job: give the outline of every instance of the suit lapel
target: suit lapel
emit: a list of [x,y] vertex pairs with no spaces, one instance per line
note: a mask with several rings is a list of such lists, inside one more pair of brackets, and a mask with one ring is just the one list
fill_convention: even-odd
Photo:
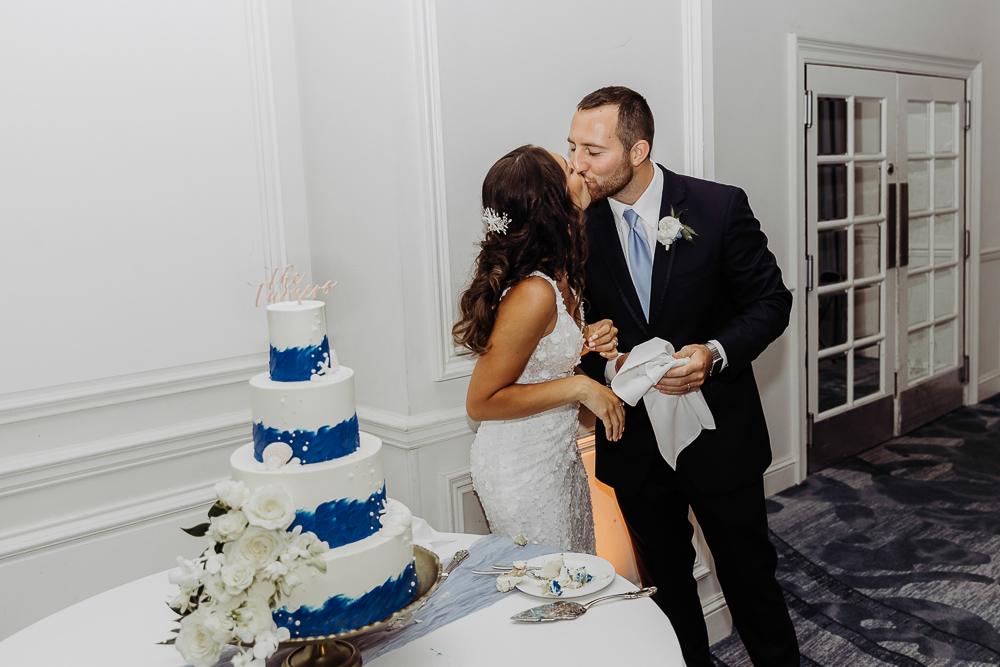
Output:
[[[681,244],[675,241],[671,246],[671,250],[666,249],[662,243],[657,242],[654,257],[650,302],[650,327],[657,322],[666,296],[676,253],[681,251]],[[663,173],[664,180],[660,211],[660,218],[669,216],[672,208],[677,212],[684,199],[685,189],[683,182],[678,175],[658,165]]]
[[597,204],[592,225],[592,238],[596,243],[598,248],[591,248],[590,252],[593,256],[599,247],[602,258],[606,263],[621,299],[634,320],[644,335],[649,336],[649,327],[646,320],[628,268],[612,211],[606,200]]

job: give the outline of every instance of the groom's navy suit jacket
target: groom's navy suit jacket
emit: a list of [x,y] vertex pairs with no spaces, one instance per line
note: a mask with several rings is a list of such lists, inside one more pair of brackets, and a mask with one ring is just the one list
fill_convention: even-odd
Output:
[[[626,352],[650,338],[660,337],[680,349],[683,345],[718,340],[729,359],[726,371],[707,379],[701,390],[716,421],[716,430],[703,430],[700,436],[680,454],[676,468],[704,495],[716,495],[758,480],[771,461],[769,437],[751,362],[786,329],[793,297],[784,286],[777,264],[742,189],[676,174],[657,165],[665,174],[660,217],[682,210],[681,221],[697,232],[693,243],[678,238],[669,249],[655,243],[649,323],[645,318],[628,269],[611,208],[606,200],[592,205],[587,212],[588,256],[585,293],[588,322],[610,318],[619,329],[619,351]],[[619,442],[608,442],[603,428],[596,428],[596,476],[611,487],[638,488],[659,452],[643,401],[626,409],[625,431]],[[603,382],[606,359],[592,353],[583,357],[583,367],[595,379]]]

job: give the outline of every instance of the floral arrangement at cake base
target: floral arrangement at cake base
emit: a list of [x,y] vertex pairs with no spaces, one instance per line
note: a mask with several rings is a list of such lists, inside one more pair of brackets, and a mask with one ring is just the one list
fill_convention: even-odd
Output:
[[[328,545],[310,532],[302,532],[300,526],[287,530],[296,517],[292,496],[278,485],[265,485],[250,492],[242,481],[223,480],[214,487],[218,500],[209,510],[210,521],[185,530],[190,535],[207,538],[207,547],[200,557],[190,560],[178,557],[179,567],[170,572],[170,581],[181,589],[168,605],[180,615],[176,637],[163,643],[173,643],[186,661],[197,667],[209,667],[219,661],[224,645],[235,643],[240,651],[231,659],[234,667],[264,667],[266,659],[275,653],[280,642],[289,639],[289,630],[275,624],[272,614],[282,596],[286,596],[302,580],[295,572],[296,566],[303,564],[325,571],[326,565],[321,555],[328,550]],[[254,644],[251,651],[243,644]]]

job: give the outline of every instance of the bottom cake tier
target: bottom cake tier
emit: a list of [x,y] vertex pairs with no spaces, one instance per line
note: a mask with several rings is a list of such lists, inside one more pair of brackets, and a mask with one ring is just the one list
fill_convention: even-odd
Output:
[[279,602],[280,607],[272,613],[276,624],[289,630],[292,638],[320,637],[346,632],[383,619],[405,606],[413,599],[418,583],[415,569],[411,525],[413,516],[403,504],[387,498],[381,530],[365,539],[332,549],[324,554],[327,567],[325,572],[309,566],[300,566],[297,572],[303,581]]

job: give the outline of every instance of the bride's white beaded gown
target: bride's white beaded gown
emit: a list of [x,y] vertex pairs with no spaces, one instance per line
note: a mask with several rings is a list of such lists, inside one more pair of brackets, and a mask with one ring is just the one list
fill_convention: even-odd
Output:
[[[522,534],[529,541],[573,552],[596,553],[590,490],[576,441],[578,422],[578,406],[576,402],[521,419],[482,422],[471,451],[471,471],[474,487],[478,494],[493,533],[512,538]],[[532,384],[572,376],[579,361],[583,343],[583,333],[565,307],[561,293],[553,280],[538,271],[531,275],[543,277],[555,289],[558,312],[556,325],[551,333],[541,339],[518,380],[517,384]]]

